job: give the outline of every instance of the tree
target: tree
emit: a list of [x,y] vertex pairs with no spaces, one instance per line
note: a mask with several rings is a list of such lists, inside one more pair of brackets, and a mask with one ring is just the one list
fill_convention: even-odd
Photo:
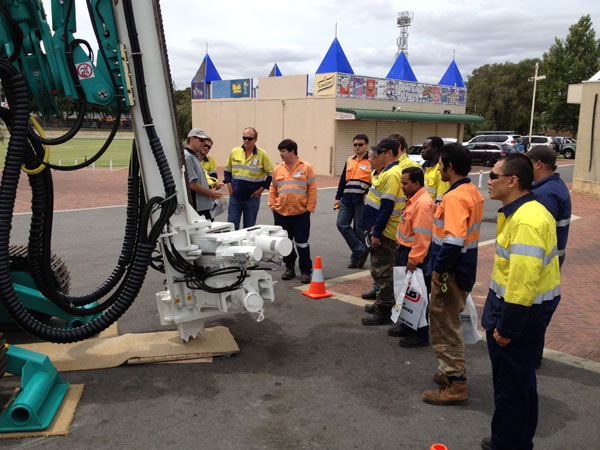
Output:
[[531,100],[534,86],[526,80],[534,73],[535,64],[539,59],[527,59],[518,63],[488,64],[475,69],[467,82],[467,103],[466,108],[468,113],[480,115],[485,118],[485,122],[481,124],[470,124],[465,127],[465,136],[472,136],[483,130],[493,130],[516,131],[523,134],[528,130],[531,110]]
[[555,37],[555,42],[543,56],[542,70],[539,72],[548,78],[539,84],[539,98],[545,108],[541,118],[544,126],[558,130],[564,130],[576,134],[579,120],[579,105],[567,104],[567,94],[569,84],[576,84],[588,79],[600,70],[600,40],[597,41],[590,16],[586,15],[569,28],[569,33],[563,41]]
[[174,98],[176,110],[177,124],[180,136],[184,139],[191,129],[192,125],[191,98],[191,87],[189,87],[184,90],[178,90],[174,91]]

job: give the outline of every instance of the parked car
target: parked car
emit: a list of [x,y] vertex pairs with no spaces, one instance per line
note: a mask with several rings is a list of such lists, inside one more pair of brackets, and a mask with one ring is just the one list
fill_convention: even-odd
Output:
[[465,143],[465,145],[471,144],[482,143],[494,143],[502,145],[509,145],[513,146],[516,150],[524,150],[522,139],[520,135],[504,134],[484,134],[473,137],[472,139]]
[[532,136],[530,146],[528,142],[528,137],[524,137],[525,144],[527,149],[528,149],[534,146],[543,145],[547,145],[551,148],[557,152],[559,152],[560,146],[557,139],[552,136],[536,136]]
[[564,138],[564,142],[561,151],[565,159],[575,159],[577,141],[575,139],[571,138]]
[[425,162],[421,155],[423,146],[421,145],[413,145],[408,148],[407,152],[407,156],[414,161],[415,161],[420,165],[421,165]]
[[466,148],[469,150],[473,162],[480,162],[484,165],[488,166],[492,166],[501,158],[509,153],[519,152],[513,145],[508,144],[486,143],[472,143],[470,144],[466,144]]

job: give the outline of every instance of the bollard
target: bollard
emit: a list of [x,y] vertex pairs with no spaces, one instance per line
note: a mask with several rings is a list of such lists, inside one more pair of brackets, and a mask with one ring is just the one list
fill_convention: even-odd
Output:
[[74,161],[74,165],[77,165],[78,164],[77,157],[75,157]]
[[60,157],[59,156],[58,165],[61,166],[62,166],[62,161]]
[[482,187],[482,183],[483,171],[484,170],[480,169],[479,176],[478,188],[481,188]]
[[92,165],[92,169],[95,170],[95,162],[93,162]]
[[109,163],[109,170],[111,170],[112,172],[113,167],[113,163],[112,158],[110,158]]

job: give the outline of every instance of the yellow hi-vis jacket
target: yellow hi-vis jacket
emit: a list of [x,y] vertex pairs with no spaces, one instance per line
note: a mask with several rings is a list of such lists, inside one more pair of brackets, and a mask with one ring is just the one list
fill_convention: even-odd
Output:
[[209,176],[213,178],[218,179],[217,168],[216,161],[211,157],[207,155],[202,159],[201,158],[201,163],[203,167],[208,175]]
[[[517,338],[526,323],[538,310],[531,307],[556,304],[560,298],[560,274],[555,220],[543,205],[534,200],[534,194],[530,193],[514,201],[500,210],[498,216],[496,247],[494,266],[490,283],[490,290],[482,318],[482,324],[485,329],[497,328],[502,337]],[[525,313],[523,307],[531,311]]]
[[450,186],[449,182],[442,181],[441,174],[439,170],[439,161],[435,165],[429,166],[424,165],[425,173],[425,180],[424,185],[425,189],[428,193],[434,202],[441,202],[443,194],[448,190]]
[[292,216],[302,214],[307,211],[314,213],[317,200],[317,193],[316,178],[312,166],[308,163],[299,158],[291,171],[284,162],[280,163],[275,169],[273,173],[273,179],[270,186],[268,204],[270,208],[285,216]]
[[389,239],[395,240],[397,227],[400,219],[400,214],[406,201],[404,194],[401,187],[401,173],[399,168],[398,161],[394,161],[377,174],[372,174],[371,181],[372,184],[368,192],[365,202],[361,227],[365,229],[370,230],[373,226],[373,236],[379,238],[383,235]]

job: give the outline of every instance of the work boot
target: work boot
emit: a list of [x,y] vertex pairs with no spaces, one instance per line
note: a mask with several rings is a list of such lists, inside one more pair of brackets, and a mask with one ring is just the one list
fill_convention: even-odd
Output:
[[484,450],[492,450],[492,448],[491,437],[486,437],[482,439],[481,444],[481,448]]
[[374,289],[370,290],[372,291],[366,292],[361,294],[361,298],[367,300],[375,300],[376,298],[377,291]]
[[354,260],[350,260],[350,261],[347,266],[347,268],[352,269],[358,268],[359,267],[357,262]]
[[436,383],[442,387],[449,386],[450,382],[449,378],[443,373],[439,370],[437,370],[434,374],[433,379]]
[[450,384],[437,390],[425,390],[422,395],[422,400],[427,403],[440,406],[453,405],[466,405],[468,400],[467,391],[467,384],[466,380],[462,381],[451,380]]
[[429,345],[429,340],[426,338],[422,338],[417,336],[413,334],[409,334],[409,335],[401,337],[399,343],[400,346],[408,348],[419,347],[425,346]]
[[306,284],[311,282],[311,272],[302,272],[301,275],[301,282]]
[[375,312],[376,308],[376,303],[369,303],[364,306],[364,311],[368,314],[372,314]]
[[294,268],[290,267],[287,267],[285,272],[282,274],[281,279],[284,280],[290,280],[294,278],[296,276]]
[[361,323],[366,326],[384,325],[392,323],[391,318],[391,307],[386,307],[378,305],[373,313],[366,316],[361,319]]
[[406,326],[399,322],[388,329],[387,332],[388,335],[394,337],[400,337],[409,336],[410,334],[410,329]]

